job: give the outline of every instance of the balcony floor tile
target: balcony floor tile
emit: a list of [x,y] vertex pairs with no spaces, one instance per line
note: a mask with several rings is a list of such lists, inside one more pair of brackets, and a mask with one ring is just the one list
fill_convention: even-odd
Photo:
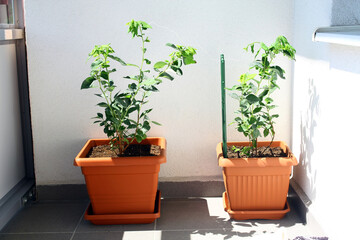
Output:
[[292,211],[280,220],[259,220],[237,221],[232,220],[224,210],[221,197],[209,197],[207,198],[166,198],[161,200],[161,217],[151,224],[128,225],[94,225],[83,219],[84,213],[89,203],[88,201],[68,200],[36,202],[20,211],[0,232],[0,240],[25,239],[73,240],[90,239],[105,239],[110,240],[115,239],[130,240],[135,239],[168,240],[185,240],[256,239],[264,239],[269,240],[274,239],[293,239],[297,236],[303,236],[307,237],[316,236],[324,236],[317,224],[305,224],[298,215],[295,206],[290,206]]

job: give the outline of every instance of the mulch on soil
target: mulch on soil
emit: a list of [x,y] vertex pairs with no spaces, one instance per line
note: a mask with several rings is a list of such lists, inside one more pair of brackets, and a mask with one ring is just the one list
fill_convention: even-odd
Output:
[[119,156],[118,153],[119,153],[116,149],[115,152],[111,149],[110,145],[101,145],[93,147],[89,152],[87,157],[92,157],[90,158],[97,157],[122,157],[143,156],[159,156],[161,152],[161,150],[160,146],[154,145],[149,145],[131,144],[125,151],[123,155]]

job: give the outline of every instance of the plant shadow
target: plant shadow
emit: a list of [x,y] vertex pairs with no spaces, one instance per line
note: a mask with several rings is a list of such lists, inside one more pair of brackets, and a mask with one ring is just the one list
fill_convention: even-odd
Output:
[[307,97],[308,101],[307,106],[305,112],[302,113],[300,126],[301,138],[300,149],[299,164],[297,168],[297,172],[302,176],[303,181],[301,185],[305,187],[311,199],[316,199],[316,185],[317,171],[313,167],[314,162],[317,160],[313,158],[314,152],[314,138],[317,125],[317,117],[319,113],[319,103],[320,97],[313,79],[309,79],[308,84]]
[[157,221],[156,226],[156,230],[161,230],[161,239],[180,239],[184,240],[197,239],[229,239],[245,237],[251,238],[257,235],[277,233],[279,229],[286,228],[299,224],[303,224],[302,220],[297,216],[296,211],[290,211],[283,219],[277,220],[249,220],[239,221],[230,219],[227,213],[224,211],[221,200],[217,197],[217,202],[209,202],[209,199],[201,199],[200,198],[183,200],[175,199],[164,199],[162,209],[161,216]]

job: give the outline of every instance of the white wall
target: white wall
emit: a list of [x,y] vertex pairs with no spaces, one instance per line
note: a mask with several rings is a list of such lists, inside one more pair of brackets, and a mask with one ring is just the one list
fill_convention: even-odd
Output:
[[[113,47],[123,59],[135,63],[139,61],[140,45],[127,34],[126,23],[132,19],[143,20],[152,25],[153,29],[148,32],[152,41],[148,48],[149,58],[155,61],[164,59],[172,51],[163,45],[168,42],[193,46],[198,49],[197,64],[184,68],[184,76],[172,82],[167,82],[160,86],[160,92],[153,95],[151,105],[156,106],[151,115],[152,119],[162,123],[162,127],[152,126],[149,136],[165,136],[168,142],[168,162],[161,167],[160,177],[164,180],[175,178],[198,178],[221,175],[221,170],[217,164],[215,145],[221,140],[220,71],[219,58],[221,53],[225,53],[228,86],[232,86],[243,71],[246,71],[251,57],[242,50],[249,42],[260,41],[271,43],[279,34],[287,36],[291,42],[293,7],[292,1],[284,0],[269,1],[263,0],[235,1],[231,0],[169,1],[164,0],[148,1],[114,1],[83,0],[71,1],[43,0],[27,0],[25,5],[26,15],[26,34],[28,49],[29,80],[34,143],[35,167],[37,184],[76,184],[84,182],[79,168],[73,166],[73,159],[88,138],[105,137],[101,129],[92,123],[91,119],[97,112],[96,100],[92,90],[80,91],[81,82],[88,76],[90,63],[86,63],[87,55],[95,44],[112,43]],[[281,106],[277,111],[282,115],[277,124],[278,134],[277,138],[290,142],[291,120],[291,80],[281,83],[282,91],[277,97]],[[246,140],[229,128],[229,140]],[[291,63],[284,62],[287,76],[291,78]],[[234,109],[228,109],[228,121],[232,121]],[[236,103],[228,99],[229,108]]]
[[0,199],[10,191],[25,175],[23,149],[20,116],[20,109],[19,100],[16,58],[16,51],[15,44],[0,44],[0,77],[1,81],[0,94]]
[[354,9],[359,9],[359,1],[312,1],[295,1],[294,42],[298,53],[294,71],[294,101],[293,132],[293,149],[300,162],[299,166],[295,168],[294,178],[304,190],[311,200],[310,211],[332,239],[355,239],[358,235],[357,217],[360,213],[358,187],[358,174],[360,163],[357,153],[360,130],[358,123],[359,114],[358,110],[360,82],[360,48],[331,44],[312,42],[312,34],[316,28],[324,26],[354,24],[354,18],[360,21],[360,12],[355,13]]

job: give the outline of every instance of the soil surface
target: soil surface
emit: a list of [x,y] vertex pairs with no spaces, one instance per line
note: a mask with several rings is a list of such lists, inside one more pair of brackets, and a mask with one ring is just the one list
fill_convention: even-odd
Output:
[[148,156],[159,156],[161,152],[161,147],[156,145],[148,145],[132,144],[126,149],[124,154],[120,156],[118,154],[118,150],[117,153],[112,150],[111,149],[110,145],[101,145],[93,147],[89,152],[87,157],[117,157]]
[[[287,157],[287,154],[279,147],[259,147],[257,150],[256,154],[255,154],[251,156],[252,158],[271,157]],[[248,156],[244,154],[241,153],[242,146],[235,146],[238,149],[240,149],[240,151],[234,151],[233,148],[234,146],[228,146],[228,158],[248,158]]]

